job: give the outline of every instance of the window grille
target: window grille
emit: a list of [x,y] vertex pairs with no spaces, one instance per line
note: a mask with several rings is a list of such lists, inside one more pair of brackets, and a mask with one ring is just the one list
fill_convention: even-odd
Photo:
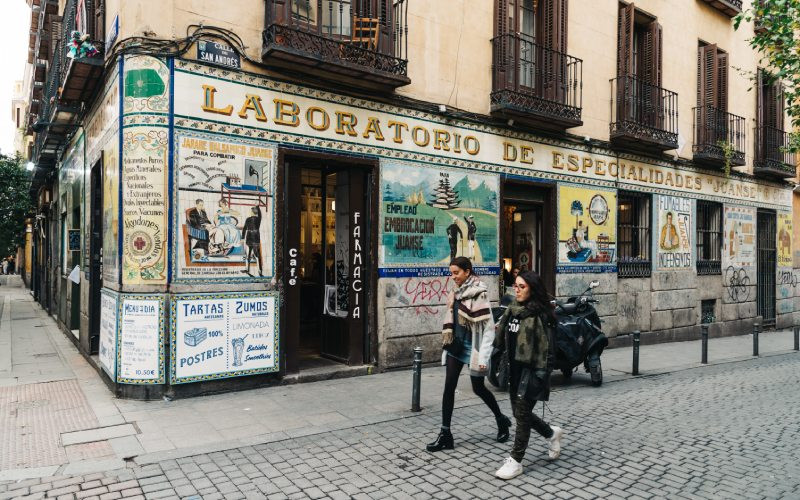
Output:
[[618,274],[619,278],[634,277],[649,277],[651,273],[651,196],[647,194],[628,192],[619,192],[618,205]]
[[722,213],[722,205],[718,203],[699,200],[697,204],[697,241],[696,245],[697,253],[697,275],[706,275],[721,274],[722,236],[723,232]]

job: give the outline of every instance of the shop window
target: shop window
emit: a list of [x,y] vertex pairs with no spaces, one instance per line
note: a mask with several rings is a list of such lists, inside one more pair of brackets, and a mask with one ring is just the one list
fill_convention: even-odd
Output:
[[699,200],[697,204],[697,275],[706,275],[721,274],[722,235],[723,231],[722,214],[722,205],[718,203]]
[[620,192],[618,206],[618,274],[619,278],[636,277],[648,277],[651,273],[651,196],[646,194],[630,192]]

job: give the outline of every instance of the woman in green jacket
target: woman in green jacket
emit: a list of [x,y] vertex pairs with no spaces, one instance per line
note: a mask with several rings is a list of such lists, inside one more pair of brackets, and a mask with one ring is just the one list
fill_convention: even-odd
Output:
[[495,344],[499,348],[507,350],[510,370],[509,392],[516,425],[515,437],[511,455],[496,473],[497,477],[508,480],[524,472],[521,463],[528,445],[531,428],[548,440],[550,460],[558,459],[560,452],[560,441],[564,432],[561,428],[549,425],[533,413],[535,401],[547,401],[549,397],[551,367],[548,359],[550,350],[550,332],[555,328],[556,320],[548,294],[539,275],[532,271],[526,271],[517,277],[514,284],[515,300],[508,308],[499,321]]

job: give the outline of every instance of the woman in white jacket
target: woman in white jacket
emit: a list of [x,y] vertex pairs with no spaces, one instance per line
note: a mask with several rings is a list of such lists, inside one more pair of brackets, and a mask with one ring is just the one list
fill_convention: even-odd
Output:
[[498,426],[497,442],[505,442],[509,437],[510,419],[502,414],[494,396],[485,386],[484,379],[487,373],[494,340],[494,323],[487,295],[487,287],[474,273],[471,262],[468,258],[461,256],[451,260],[450,271],[457,288],[449,294],[447,314],[442,333],[443,339],[443,363],[446,367],[446,375],[442,405],[442,423],[440,432],[436,440],[427,445],[427,450],[432,452],[454,448],[454,442],[450,427],[454,403],[455,392],[461,370],[465,363],[469,365],[471,382],[474,393],[480,397],[493,412]]

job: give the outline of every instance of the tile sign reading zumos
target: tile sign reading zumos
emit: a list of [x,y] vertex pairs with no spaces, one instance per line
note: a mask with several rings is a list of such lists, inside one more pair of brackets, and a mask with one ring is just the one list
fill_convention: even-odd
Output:
[[184,383],[278,371],[278,292],[243,292],[239,293],[180,295],[173,298],[171,308],[172,327],[171,376],[171,383]]
[[382,168],[380,223],[381,236],[380,277],[442,275],[448,272],[449,262],[456,256],[467,256],[480,274],[495,274],[499,272],[498,249],[498,177],[467,170],[413,166],[400,163],[386,163]]
[[615,191],[592,187],[588,188],[565,184],[560,184],[558,192],[559,227],[558,248],[558,273],[616,272],[616,220],[617,204]]
[[174,258],[177,270],[176,281],[262,281],[273,277],[273,231],[274,225],[273,178],[275,150],[255,141],[234,141],[206,135],[191,135],[183,133],[176,137],[177,165],[175,176],[177,208],[174,223],[175,239],[178,243]]
[[657,196],[657,203],[657,243],[657,263],[660,270],[692,269],[692,248],[691,243],[692,223],[691,219],[692,207],[692,201],[689,199],[671,196]]

